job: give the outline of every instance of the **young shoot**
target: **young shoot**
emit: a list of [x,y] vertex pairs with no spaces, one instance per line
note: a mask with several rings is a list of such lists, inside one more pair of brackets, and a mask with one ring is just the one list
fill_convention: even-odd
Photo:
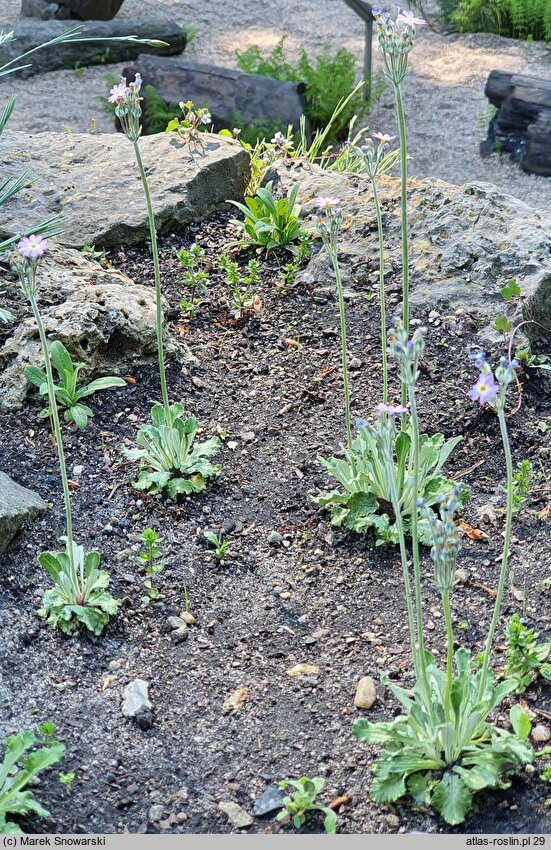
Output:
[[249,260],[247,267],[248,274],[244,276],[240,273],[237,263],[230,260],[226,254],[221,254],[219,260],[219,267],[224,273],[224,281],[231,294],[231,304],[233,316],[237,319],[241,318],[246,310],[251,309],[255,303],[255,295],[253,289],[254,285],[260,282],[260,265],[258,261],[254,259]]
[[183,269],[182,281],[189,294],[182,300],[180,305],[182,310],[186,312],[191,319],[196,317],[197,313],[197,309],[201,302],[202,298],[206,293],[209,281],[209,276],[205,269],[205,250],[195,242],[189,250],[181,249],[178,253],[178,260],[179,264]]
[[142,597],[142,602],[147,605],[151,602],[163,598],[163,596],[154,582],[155,577],[165,569],[165,563],[162,557],[162,553],[161,544],[163,539],[153,528],[146,528],[143,532],[140,538],[142,549],[138,556],[138,560],[145,572],[144,587],[146,591],[146,595]]
[[223,567],[231,556],[230,548],[231,544],[229,540],[223,540],[222,532],[217,533],[211,530],[206,530],[203,534],[204,538],[210,546],[214,556]]
[[313,778],[303,777],[298,780],[283,780],[279,782],[279,789],[284,791],[289,788],[293,789],[283,800],[284,810],[277,815],[277,820],[291,819],[294,826],[297,830],[306,822],[307,816],[310,812],[320,812],[324,814],[324,829],[326,834],[335,834],[337,825],[337,815],[331,808],[316,802],[318,794],[323,790],[325,783],[324,778]]

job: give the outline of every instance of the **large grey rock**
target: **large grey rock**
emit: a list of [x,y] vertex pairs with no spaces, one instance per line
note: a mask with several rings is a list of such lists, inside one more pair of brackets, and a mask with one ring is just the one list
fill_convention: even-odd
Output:
[[[501,192],[492,184],[478,182],[457,187],[438,180],[412,180],[409,185],[411,288],[410,300],[413,316],[435,309],[457,322],[467,313],[478,318],[483,336],[489,340],[500,338],[491,328],[497,313],[506,313],[513,323],[531,317],[549,329],[551,325],[551,212],[535,209]],[[282,163],[272,167],[266,177],[275,181],[274,187],[284,194],[295,182],[300,181],[299,199],[306,215],[315,211],[314,199],[319,196],[337,196],[345,202],[346,214],[339,242],[339,259],[346,289],[364,289],[375,282],[378,265],[378,246],[370,181],[363,176],[326,172],[315,166],[287,166]],[[401,276],[400,184],[398,178],[380,178],[380,194],[383,216],[390,283],[399,287]],[[302,274],[303,278],[324,285],[332,279],[331,264],[325,251],[317,251]],[[522,329],[540,352],[551,353],[551,334],[533,324]],[[499,291],[509,279],[516,279],[522,291],[522,299],[506,304]]]
[[198,105],[208,105],[214,126],[217,130],[242,126],[253,121],[260,121],[268,124],[279,124],[278,129],[285,131],[289,124],[298,130],[301,116],[305,111],[306,106],[305,95],[306,87],[304,83],[283,82],[254,74],[246,74],[234,69],[216,67],[210,64],[192,62],[184,57],[169,57],[141,54],[132,67],[133,74],[128,71],[129,78],[138,71],[146,84],[153,85],[160,97],[169,103],[178,104],[182,99],[191,101]]
[[[41,310],[47,335],[50,340],[59,339],[69,350],[74,362],[83,362],[85,366],[81,374],[83,379],[101,375],[124,373],[137,365],[156,361],[155,303],[154,288],[135,284],[130,278],[115,270],[107,270],[75,251],[67,250],[46,255],[39,271]],[[12,410],[21,407],[30,386],[23,372],[28,365],[43,366],[43,358],[35,323],[24,300],[14,285],[10,303],[21,319],[0,350],[0,410]],[[187,349],[176,345],[166,338],[167,352],[189,359]]]
[[44,20],[52,18],[63,19],[90,20],[109,20],[113,18],[122,6],[123,0],[56,0],[56,2],[49,2],[49,0],[22,0],[21,13],[22,17],[36,17]]
[[26,521],[35,517],[47,510],[47,505],[37,493],[21,486],[11,479],[7,474],[0,472],[0,554],[4,552],[15,535]]
[[[121,134],[102,135],[43,133],[30,136],[25,133],[7,131],[3,134],[0,161],[2,179],[16,178],[26,167],[32,171],[34,182],[15,196],[2,210],[0,233],[6,237],[54,215],[63,213],[65,230],[57,239],[62,245],[79,248],[93,244],[99,247],[136,244],[149,238],[149,228],[143,191],[131,143]],[[226,199],[241,199],[249,178],[250,164],[248,153],[235,142],[210,134],[203,135],[203,145],[188,147],[175,135],[161,134],[140,139],[140,148],[149,181],[158,232],[165,232],[201,218],[224,206]]]
[[[35,74],[66,68],[98,64],[126,62],[134,59],[141,53],[152,51],[166,55],[179,54],[184,50],[187,36],[177,24],[163,20],[154,19],[138,21],[93,21],[86,23],[81,37],[95,40],[90,42],[71,41],[38,51],[20,64],[30,66],[16,72],[17,76],[27,78]],[[66,22],[59,20],[24,20],[16,24],[1,24],[4,31],[14,31],[15,40],[0,45],[0,66],[64,33],[70,28]],[[156,47],[133,41],[105,41],[106,38],[119,38],[132,35],[140,39],[157,39],[167,43],[167,47]]]

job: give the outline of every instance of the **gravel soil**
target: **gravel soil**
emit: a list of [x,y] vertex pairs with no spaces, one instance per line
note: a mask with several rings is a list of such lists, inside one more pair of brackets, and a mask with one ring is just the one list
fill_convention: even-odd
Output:
[[[34,615],[48,580],[36,562],[36,552],[55,547],[63,529],[62,500],[55,455],[36,401],[21,413],[0,416],[0,468],[53,502],[53,510],[25,530],[0,559],[0,615],[2,627],[0,662],[0,738],[46,719],[54,721],[68,750],[60,769],[77,774],[69,794],[59,783],[55,768],[41,779],[36,795],[52,813],[52,821],[23,824],[29,832],[226,832],[235,830],[217,804],[234,801],[250,812],[257,797],[283,777],[324,776],[323,800],[349,797],[338,813],[341,832],[450,831],[434,814],[412,805],[376,806],[368,798],[369,770],[377,753],[352,739],[355,688],[360,676],[387,673],[399,684],[412,685],[398,554],[371,539],[329,527],[327,514],[308,499],[330,484],[315,458],[336,451],[343,433],[337,307],[333,298],[304,285],[282,291],[274,285],[277,261],[262,261],[261,314],[236,323],[228,317],[227,292],[215,265],[218,252],[235,235],[223,214],[161,240],[163,287],[171,306],[171,331],[187,344],[200,363],[190,374],[172,361],[168,370],[171,399],[183,402],[203,423],[206,435],[220,433],[222,474],[204,493],[176,504],[133,491],[134,468],[121,462],[120,444],[130,439],[160,393],[155,368],[137,369],[134,386],[94,396],[95,416],[85,433],[64,429],[69,470],[76,483],[73,492],[76,537],[88,549],[97,546],[112,577],[111,590],[124,604],[100,640],[83,633],[66,640]],[[466,400],[473,377],[466,355],[477,347],[475,320],[468,317],[460,328],[434,327],[430,332],[419,389],[420,412],[426,431],[465,435],[448,464],[448,472],[470,485],[473,494],[463,519],[488,537],[465,541],[459,564],[469,576],[453,593],[453,619],[457,637],[474,652],[480,652],[490,617],[502,543],[503,517],[489,515],[484,505],[503,498],[504,462],[495,418]],[[523,373],[524,395],[521,410],[509,420],[515,462],[528,458],[537,470],[531,493],[515,520],[511,555],[517,588],[525,589],[527,617],[543,635],[550,632],[549,599],[549,439],[550,383],[544,372]],[[545,802],[550,790],[535,774],[514,779],[512,790],[479,795],[461,833],[546,833],[551,825]],[[361,267],[348,306],[350,356],[362,362],[351,374],[354,418],[367,417],[380,398],[377,305],[367,278],[372,269]],[[197,239],[207,250],[212,273],[207,297],[195,321],[187,321],[178,309],[183,290],[175,251]],[[161,532],[167,569],[157,578],[163,599],[143,607],[143,576],[135,559],[139,534],[149,525]],[[123,688],[137,676],[148,680],[154,709],[153,729],[144,732],[121,714]],[[430,649],[443,658],[444,637],[437,594],[432,588],[430,560],[424,552],[424,589]],[[111,251],[110,262],[148,286],[154,276],[147,247]],[[186,642],[173,645],[167,619],[182,612],[185,580],[195,621]],[[231,543],[231,557],[221,566],[206,548],[201,535],[205,528],[219,528]],[[551,717],[550,688],[535,684],[524,697],[543,724]],[[388,721],[399,709],[379,685],[379,698],[366,717]],[[239,711],[226,711],[223,703],[238,687],[247,688],[247,699]],[[255,819],[249,831],[289,831],[270,816]],[[319,670],[294,678],[286,671],[305,662]],[[398,299],[398,278],[388,277],[390,309]],[[519,606],[508,597],[499,628]],[[322,826],[314,817],[304,829],[318,832]],[[493,662],[497,668],[504,662],[499,645]],[[505,705],[495,722],[507,726]]]
[[[456,36],[429,29],[418,32],[418,43],[410,58],[411,72],[404,85],[412,175],[433,176],[459,185],[471,181],[486,181],[538,208],[551,208],[551,180],[525,174],[505,156],[480,159],[479,142],[485,138],[490,109],[483,92],[489,71],[496,69],[551,78],[551,54],[548,44],[526,43],[487,34]],[[361,68],[363,52],[363,24],[341,0],[282,0],[278,3],[259,3],[249,6],[244,24],[242,0],[225,0],[222,11],[216,11],[216,4],[193,0],[146,3],[136,0],[126,0],[118,16],[130,21],[151,16],[167,16],[179,23],[199,28],[192,49],[197,60],[235,68],[235,52],[256,44],[269,51],[284,34],[291,56],[296,55],[301,44],[314,54],[328,42],[334,49],[343,46],[357,54]],[[53,130],[87,132],[94,121],[98,132],[111,132],[114,126],[99,104],[107,89],[105,74],[120,74],[120,65],[54,72],[23,81],[8,77],[0,80],[0,93],[17,92],[19,103],[10,123],[11,128],[35,132]],[[393,131],[392,97],[386,92],[367,120],[372,130]],[[19,14],[19,0],[0,0],[0,24],[14,22]],[[375,73],[379,67],[379,56],[375,55]]]

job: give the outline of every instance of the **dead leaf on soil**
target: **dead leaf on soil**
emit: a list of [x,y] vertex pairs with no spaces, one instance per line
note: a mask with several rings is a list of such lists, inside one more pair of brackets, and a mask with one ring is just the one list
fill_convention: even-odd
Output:
[[477,541],[489,539],[488,534],[479,529],[474,528],[464,521],[459,519],[456,524],[461,528],[469,539]]
[[115,675],[108,675],[104,680],[102,686],[102,691],[105,691],[112,684],[117,681],[118,681],[118,677]]
[[473,582],[470,582],[470,584],[473,588],[482,590],[486,593],[492,598],[496,598],[496,591],[490,588],[485,585]]
[[233,691],[226,699],[223,704],[223,709],[224,713],[235,712],[241,709],[245,704],[249,696],[249,689],[246,687],[240,686]]
[[538,515],[541,520],[545,521],[548,519],[550,511],[550,506],[548,503],[539,513]]
[[335,371],[335,367],[330,367],[325,369],[318,373],[318,377],[325,377],[331,374]]
[[74,480],[68,479],[68,483],[69,489],[74,490],[78,489],[80,488],[80,484]]
[[319,669],[317,666],[305,663],[300,663],[291,668],[286,671],[288,675],[292,677],[303,676],[317,676],[319,673]]
[[136,378],[130,376],[126,376],[122,378],[127,384],[131,385],[135,385],[136,383]]
[[329,808],[336,811],[342,806],[350,802],[351,798],[348,796],[343,795],[337,797],[329,804]]
[[299,350],[303,348],[302,344],[298,341],[291,338],[283,337],[281,341],[286,345],[295,349]]

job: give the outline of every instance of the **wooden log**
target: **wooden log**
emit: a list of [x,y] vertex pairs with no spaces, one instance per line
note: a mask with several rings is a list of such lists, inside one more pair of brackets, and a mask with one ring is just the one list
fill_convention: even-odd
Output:
[[[38,73],[87,65],[131,61],[150,50],[163,55],[180,54],[185,48],[187,36],[178,25],[170,21],[150,19],[140,21],[122,20],[86,22],[83,38],[93,38],[93,42],[57,44],[54,48],[38,51],[28,61],[33,64],[16,74],[25,78]],[[46,21],[24,20],[15,25],[3,24],[4,31],[14,30],[15,40],[0,45],[0,66],[9,61],[67,31],[67,21],[53,20]],[[170,46],[163,48],[151,47],[135,42],[115,41],[105,42],[105,38],[122,37],[128,35],[165,41]]]
[[481,144],[481,153],[486,156],[492,149],[508,152],[513,160],[520,162],[525,170],[544,175],[551,175],[551,80],[496,71],[491,71],[485,87],[485,94],[493,105],[497,107],[497,112],[490,122],[487,140]]
[[284,132],[289,124],[298,129],[300,118],[305,110],[305,84],[279,81],[257,75],[245,74],[239,71],[191,62],[182,57],[167,58],[156,55],[140,55],[132,67],[124,70],[131,79],[136,71],[140,73],[145,85],[152,85],[163,100],[170,104],[191,100],[196,106],[209,108],[215,129],[233,128],[238,120],[244,125],[257,120],[279,125]]

